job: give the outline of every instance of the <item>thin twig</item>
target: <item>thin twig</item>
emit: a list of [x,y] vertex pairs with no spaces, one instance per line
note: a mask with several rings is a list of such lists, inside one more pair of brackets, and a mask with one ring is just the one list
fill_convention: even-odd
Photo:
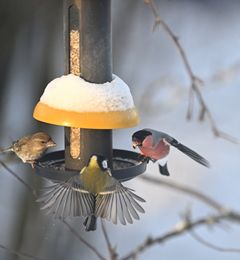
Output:
[[32,186],[27,183],[12,170],[3,162],[1,160],[0,163],[5,170],[6,170],[21,183],[27,188],[34,197],[37,197],[37,195],[36,191]]
[[189,90],[189,99],[187,113],[187,119],[189,120],[191,119],[194,107],[194,94],[192,86]]
[[[97,250],[97,249],[81,237],[65,220],[62,220],[62,221],[67,227],[74,236],[76,237],[84,244],[90,249],[102,260],[106,260]],[[22,184],[26,187],[29,192],[33,194],[34,197],[37,197],[37,195],[36,191],[32,186],[27,183],[12,170],[4,163],[1,160],[0,163],[5,169],[6,170],[12,175]],[[38,259],[37,257],[36,259]]]
[[104,260],[106,260],[106,258],[100,254],[100,252],[93,246],[83,238],[76,232],[74,228],[72,228],[70,224],[64,219],[63,218],[62,223],[66,226],[75,237],[85,245],[93,252],[97,255],[99,259]]
[[209,215],[198,219],[194,221],[192,221],[186,220],[182,221],[171,230],[167,232],[162,235],[155,238],[149,237],[134,249],[125,256],[120,259],[122,260],[126,260],[131,259],[135,257],[147,249],[157,244],[161,244],[166,241],[172,238],[175,238],[197,227],[205,225],[212,225],[217,223],[222,220],[228,220],[229,218],[228,214],[216,214],[214,215]]
[[228,216],[229,220],[234,221],[240,223],[240,213],[222,205],[218,202],[216,201],[212,198],[204,194],[189,187],[185,186],[182,185],[172,181],[168,181],[148,176],[141,176],[141,180],[142,179],[149,182],[153,184],[165,186],[169,188],[189,194],[200,200],[210,206],[216,210],[220,213],[225,214]]
[[[213,208],[219,212],[219,214],[207,216],[194,221],[191,220],[189,212],[184,216],[184,220],[179,223],[176,227],[160,236],[156,238],[149,237],[142,243],[120,260],[125,260],[133,258],[150,247],[156,244],[160,244],[170,239],[178,236],[188,231],[192,231],[195,228],[201,225],[208,225],[219,224],[220,220],[234,221],[240,224],[240,213],[229,209],[229,208],[223,206],[215,200],[204,194],[189,187],[184,186],[172,181],[168,181],[147,176],[140,177],[144,180],[154,184],[159,185],[165,186],[172,189],[189,194],[202,201]],[[208,242],[208,246],[216,249],[223,250],[231,252],[240,252],[240,249],[229,248],[225,248],[218,247],[209,243]],[[207,244],[206,240],[201,242]]]
[[199,199],[213,208],[219,211],[225,211],[226,209],[219,203],[208,196],[196,190],[189,187],[185,186],[173,181],[165,180],[162,178],[155,178],[150,176],[146,176],[142,175],[141,178],[142,179],[145,181],[147,181],[155,185],[159,185],[164,186],[171,189],[189,194]]
[[160,16],[154,0],[145,0],[145,3],[148,4],[155,18],[155,22],[153,28],[156,29],[160,24],[162,27],[167,33],[173,41],[177,48],[180,53],[182,59],[186,70],[190,77],[192,82],[193,81],[197,79],[197,78],[194,74],[191,68],[190,64],[188,60],[185,52],[183,48],[179,42],[179,39],[170,28],[167,23],[163,20],[162,20]]
[[214,136],[219,137],[228,141],[239,144],[240,140],[226,133],[219,130],[210,110],[209,109],[204,99],[199,87],[203,84],[202,80],[194,74],[186,54],[182,46],[179,41],[179,39],[168,25],[160,16],[159,12],[157,8],[154,0],[143,0],[150,8],[153,14],[155,20],[153,28],[155,30],[160,25],[173,42],[179,52],[181,58],[185,68],[190,80],[189,103],[187,113],[187,118],[190,119],[192,118],[193,102],[193,96],[192,92],[194,92],[196,96],[201,107],[199,119],[203,119],[206,113]]
[[109,254],[111,260],[116,260],[118,256],[117,252],[116,251],[112,246],[109,238],[107,232],[106,228],[102,219],[101,220],[101,225],[104,236],[107,246]]
[[192,229],[189,233],[194,239],[205,246],[217,251],[223,252],[240,253],[240,248],[228,248],[219,246],[212,243],[204,239],[195,232]]
[[5,250],[9,253],[13,254],[19,257],[25,257],[35,260],[43,260],[43,258],[41,258],[28,254],[29,253],[18,252],[12,249],[0,244],[0,248],[4,249]]

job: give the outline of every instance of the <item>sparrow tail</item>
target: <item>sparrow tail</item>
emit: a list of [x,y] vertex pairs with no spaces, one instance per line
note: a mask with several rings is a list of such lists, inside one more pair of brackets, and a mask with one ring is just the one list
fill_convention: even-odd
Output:
[[12,147],[4,148],[0,148],[0,153],[11,152],[13,151],[13,147],[11,146]]

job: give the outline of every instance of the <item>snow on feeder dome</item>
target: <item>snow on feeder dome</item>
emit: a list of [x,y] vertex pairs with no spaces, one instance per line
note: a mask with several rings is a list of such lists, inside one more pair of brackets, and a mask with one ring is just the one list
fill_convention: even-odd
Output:
[[139,122],[139,118],[129,88],[125,82],[115,75],[113,75],[113,80],[102,84],[90,83],[79,77],[72,74],[69,74],[53,80],[49,83],[34,110],[33,116],[37,120],[52,124],[71,127],[102,129],[107,129],[124,128],[136,126]]

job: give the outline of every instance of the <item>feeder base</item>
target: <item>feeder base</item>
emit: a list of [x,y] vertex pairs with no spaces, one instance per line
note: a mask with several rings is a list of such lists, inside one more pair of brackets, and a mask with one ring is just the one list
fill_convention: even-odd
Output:
[[[118,180],[122,182],[127,181],[145,172],[147,164],[148,163],[141,160],[141,155],[138,153],[126,150],[114,149],[113,152],[113,165],[112,176]],[[79,171],[66,169],[65,166],[64,154],[64,150],[58,151],[46,154],[41,159],[37,161],[35,170],[38,175],[52,180],[56,180],[65,181],[74,176],[80,173]]]

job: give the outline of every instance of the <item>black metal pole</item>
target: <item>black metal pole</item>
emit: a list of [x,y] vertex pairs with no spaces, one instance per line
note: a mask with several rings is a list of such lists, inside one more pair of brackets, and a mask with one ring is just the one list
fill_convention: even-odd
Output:
[[[112,80],[112,57],[111,34],[111,0],[81,0],[80,17],[80,57],[81,77],[90,82],[99,83],[104,83]],[[112,166],[112,130],[81,129],[81,151],[83,151],[81,155],[81,162],[82,166],[86,164],[89,158],[92,154],[100,154],[108,158],[110,166]]]
[[112,59],[111,36],[111,0],[81,0],[80,17],[80,46],[81,60],[80,58],[81,66],[81,77],[90,82],[99,83],[104,83],[112,80]]
[[[71,46],[70,31],[79,28],[79,21],[76,20],[76,11],[77,9],[80,19],[80,52],[78,55],[78,62],[80,58],[80,65],[81,77],[90,82],[97,83],[103,83],[112,80],[112,58],[111,35],[111,0],[66,0],[64,9],[65,17],[64,27],[66,60],[65,59],[66,69],[66,73],[74,73],[71,68],[72,55],[70,53]],[[99,154],[105,156],[109,161],[109,166],[112,167],[112,130],[84,129],[69,128],[65,126],[65,160],[66,168],[71,169],[79,170],[87,164],[89,157],[93,154]],[[75,2],[78,1],[80,8],[78,9]],[[73,147],[75,149],[75,155],[71,152]],[[74,145],[72,140],[76,139]]]

